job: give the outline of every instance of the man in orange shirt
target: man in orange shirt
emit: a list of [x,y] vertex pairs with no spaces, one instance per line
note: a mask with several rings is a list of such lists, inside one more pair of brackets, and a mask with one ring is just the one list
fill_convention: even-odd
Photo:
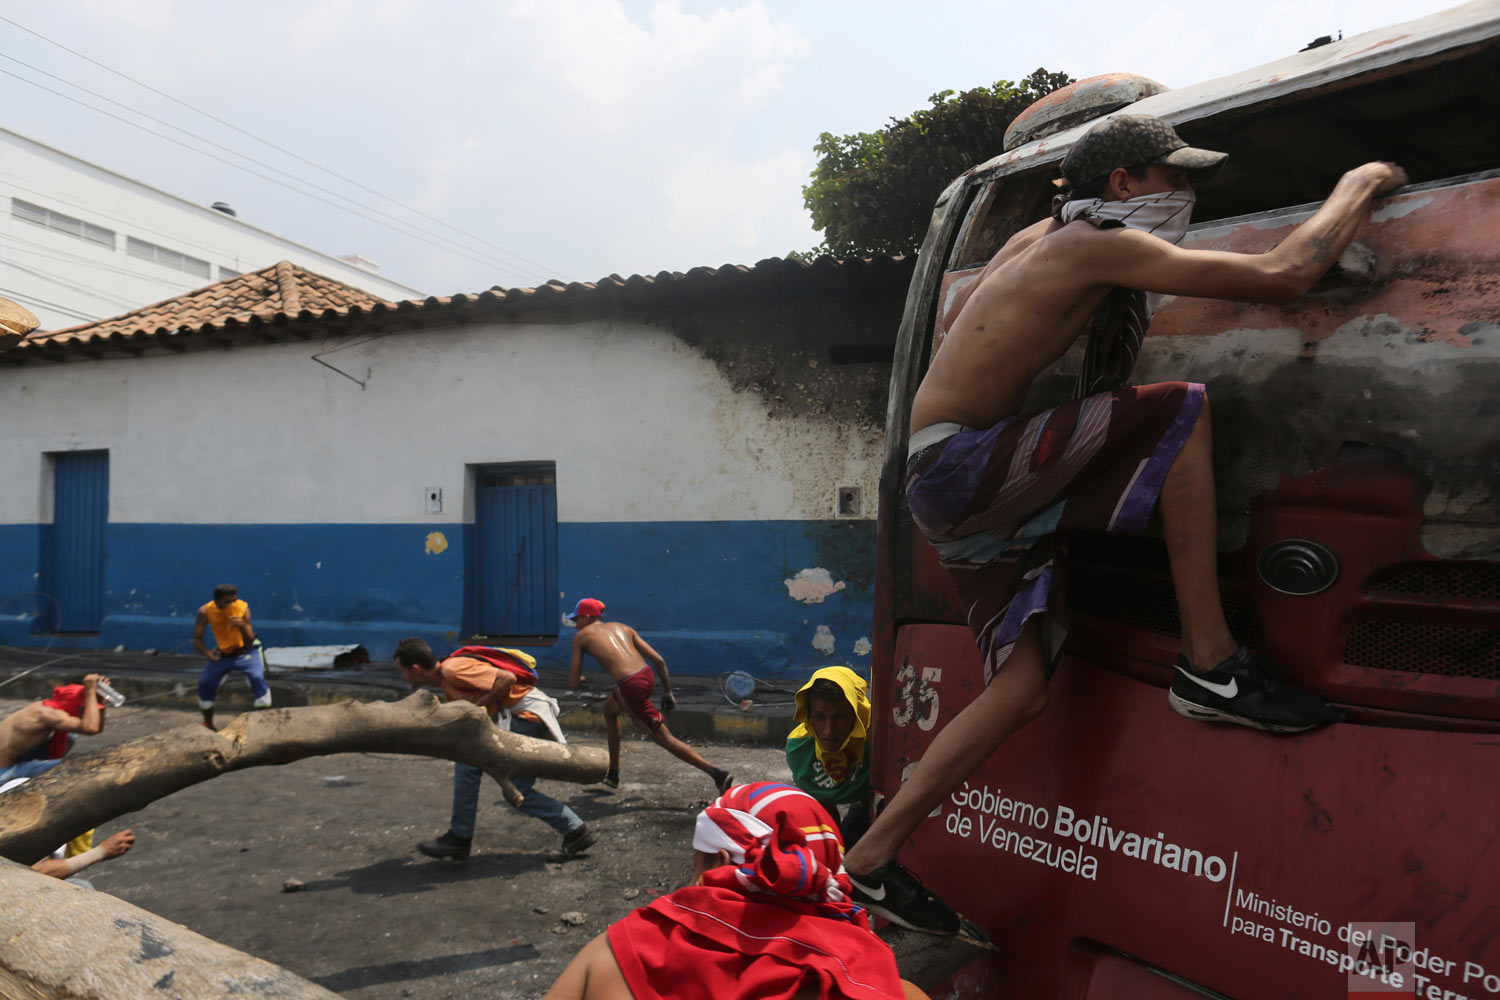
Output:
[[[442,661],[437,661],[428,643],[416,636],[400,641],[393,656],[402,676],[414,686],[440,687],[447,699],[468,701],[484,708],[493,721],[505,710],[509,731],[521,736],[566,742],[555,719],[555,703],[537,688],[535,670],[521,658],[519,651],[480,647],[464,647]],[[470,852],[483,773],[478,767],[455,763],[453,804],[449,830],[434,840],[419,843],[418,850],[429,857],[465,860]],[[517,809],[544,822],[563,835],[561,854],[568,859],[585,852],[595,841],[596,837],[570,807],[535,790],[535,777],[516,777],[511,782],[523,798]]]
[[[229,671],[237,670],[245,674],[251,689],[254,708],[271,708],[272,694],[266,681],[261,645],[253,629],[248,603],[238,598],[236,586],[222,583],[214,589],[213,600],[198,609],[192,641],[195,649],[207,659],[198,684],[198,698],[204,726],[214,730],[213,715],[218,690]],[[205,643],[205,635],[211,628],[217,648],[209,649]]]

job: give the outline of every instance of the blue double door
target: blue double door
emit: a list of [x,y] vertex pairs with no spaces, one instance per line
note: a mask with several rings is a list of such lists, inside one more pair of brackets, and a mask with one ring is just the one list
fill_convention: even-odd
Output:
[[39,622],[51,630],[62,632],[99,632],[104,614],[109,488],[109,456],[106,450],[56,453],[52,456],[53,478],[53,522],[43,531],[41,559],[41,590]]
[[475,467],[475,544],[466,574],[476,634],[493,637],[552,637],[559,633],[560,617],[557,558],[557,513],[555,464],[530,463],[521,465],[483,466]]

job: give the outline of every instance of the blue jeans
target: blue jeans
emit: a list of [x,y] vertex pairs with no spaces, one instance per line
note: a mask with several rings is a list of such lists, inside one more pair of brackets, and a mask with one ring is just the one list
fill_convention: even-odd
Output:
[[251,647],[238,655],[231,657],[223,656],[219,659],[206,662],[198,684],[199,708],[205,710],[213,708],[219,688],[228,672],[235,670],[243,672],[248,680],[256,708],[271,707],[271,692],[264,675],[264,664],[261,644],[257,640]]
[[[479,768],[455,763],[452,812],[449,833],[460,840],[471,840],[474,834],[479,794],[484,774]],[[519,811],[541,820],[564,836],[585,825],[582,819],[567,805],[534,790],[536,777],[514,777],[511,782],[524,797]],[[512,716],[511,731],[522,736],[551,739],[543,724]]]
[[61,758],[54,759],[39,759],[23,760],[0,769],[0,784],[18,778],[28,778],[38,776],[46,772],[61,762]]
[[865,802],[856,801],[849,804],[842,819],[838,819],[835,812],[836,821],[840,827],[845,849],[852,848],[868,829],[871,824],[871,818],[869,809]]

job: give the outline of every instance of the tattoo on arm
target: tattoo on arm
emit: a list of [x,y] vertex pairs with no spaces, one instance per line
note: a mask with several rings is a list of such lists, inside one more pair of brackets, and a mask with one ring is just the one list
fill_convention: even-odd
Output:
[[1315,251],[1312,258],[1314,262],[1320,264],[1326,261],[1332,253],[1333,248],[1341,232],[1341,225],[1335,224],[1330,229],[1328,233],[1324,236],[1312,238]]

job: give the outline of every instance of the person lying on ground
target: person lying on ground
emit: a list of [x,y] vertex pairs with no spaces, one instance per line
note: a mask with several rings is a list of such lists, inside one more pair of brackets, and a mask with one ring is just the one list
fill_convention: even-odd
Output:
[[[393,656],[402,676],[413,686],[439,687],[447,699],[469,701],[484,709],[493,722],[519,736],[567,742],[557,721],[557,703],[536,686],[535,660],[521,650],[475,646],[461,647],[439,662],[425,640],[415,636],[400,641]],[[436,839],[419,843],[418,850],[429,857],[462,861],[469,856],[474,833],[483,771],[468,764],[455,763],[450,827]],[[596,842],[596,836],[570,807],[536,790],[534,776],[513,777],[512,785],[523,797],[517,809],[543,822],[563,836],[559,855],[568,860],[584,852]]]
[[850,900],[841,839],[829,813],[807,793],[784,783],[760,782],[730,788],[698,815],[692,844],[695,882],[636,909],[586,944],[546,993],[546,1000],[819,1000],[925,1000],[925,992],[900,979],[892,950],[871,930],[866,911]]
[[[134,844],[135,834],[128,829],[112,835],[98,845],[92,844],[93,829],[55,850],[51,855],[32,864],[32,869],[42,874],[89,888],[94,888],[87,880],[77,877],[78,873],[102,860],[111,860],[127,853]],[[14,777],[0,784],[0,795],[26,783],[30,777]]]
[[[895,861],[897,851],[932,809],[975,771],[1010,735],[1042,714],[1056,649],[1051,591],[1052,561],[1060,531],[1141,532],[1158,506],[1182,623],[1182,646],[1169,691],[1169,707],[1188,718],[1233,723],[1273,732],[1300,732],[1342,718],[1338,709],[1282,680],[1273,665],[1232,638],[1220,603],[1210,413],[1204,385],[1184,382],[1126,386],[1156,299],[1163,294],[1270,303],[1296,302],[1335,263],[1369,213],[1373,200],[1407,182],[1394,163],[1368,163],[1345,174],[1322,207],[1272,251],[1253,254],[1179,248],[1195,201],[1193,185],[1215,173],[1227,154],[1189,148],[1170,125],[1149,115],[1115,115],[1095,125],[1070,149],[1061,166],[1068,192],[1058,197],[1052,216],[1014,234],[955,302],[957,316],[912,400],[906,486],[909,508],[953,581],[979,648],[986,689],[939,733],[911,775],[846,860],[856,894],[881,915],[911,929],[950,934],[959,930],[959,916]],[[1054,409],[1017,415],[1033,380],[1087,330],[1089,337],[1075,399]]]
[[572,643],[569,687],[576,690],[582,683],[583,654],[591,655],[614,681],[614,689],[603,705],[610,766],[602,783],[613,789],[619,785],[621,736],[620,717],[622,706],[660,747],[709,775],[720,793],[732,784],[732,775],[707,761],[691,747],[673,735],[651,699],[659,672],[663,690],[662,707],[668,713],[675,707],[665,660],[634,629],[620,622],[603,622],[604,604],[594,598],[581,599],[570,617],[578,629]]
[[30,866],[35,870],[50,877],[83,883],[85,881],[77,878],[78,873],[100,861],[118,858],[128,852],[134,844],[135,838],[133,831],[128,829],[114,834],[87,850],[73,855],[68,855],[62,849]]
[[[786,741],[785,754],[795,785],[818,800],[838,822],[845,848],[852,848],[869,825],[869,777],[871,708],[864,679],[845,666],[833,666],[818,670],[795,695],[794,727]],[[839,805],[847,806],[843,817],[838,816]]]

